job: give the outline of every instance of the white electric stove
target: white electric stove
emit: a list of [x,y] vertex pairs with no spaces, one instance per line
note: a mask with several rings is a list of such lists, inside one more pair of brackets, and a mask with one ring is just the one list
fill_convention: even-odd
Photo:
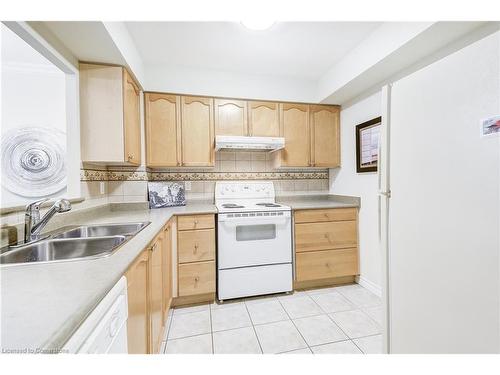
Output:
[[218,211],[218,248],[217,252],[218,276],[218,299],[222,300],[275,293],[293,291],[293,269],[291,208],[275,202],[274,183],[265,181],[224,181],[216,183],[215,192],[215,201]]

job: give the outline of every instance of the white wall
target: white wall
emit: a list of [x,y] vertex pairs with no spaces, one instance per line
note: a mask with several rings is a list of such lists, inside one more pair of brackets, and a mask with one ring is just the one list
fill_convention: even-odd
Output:
[[214,96],[248,98],[254,99],[308,102],[315,102],[315,81],[300,79],[291,80],[285,77],[241,74],[230,72],[163,65],[146,65],[146,87],[148,91],[169,92],[173,93]]
[[381,92],[377,93],[354,104],[347,108],[343,108],[341,112],[341,168],[330,169],[330,193],[334,194],[360,196],[361,200],[361,207],[359,213],[359,240],[360,262],[360,282],[365,282],[380,291],[381,279],[381,257],[378,245],[378,208],[377,193],[378,185],[376,172],[356,174],[356,159],[355,126],[381,115]]

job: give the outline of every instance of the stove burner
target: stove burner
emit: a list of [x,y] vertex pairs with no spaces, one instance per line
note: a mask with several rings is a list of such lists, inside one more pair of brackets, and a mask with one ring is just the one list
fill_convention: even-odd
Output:
[[255,205],[259,206],[270,207],[281,207],[281,205],[273,203],[258,203]]
[[227,208],[244,208],[244,206],[236,204],[230,203],[226,203],[228,204],[223,204],[222,207]]

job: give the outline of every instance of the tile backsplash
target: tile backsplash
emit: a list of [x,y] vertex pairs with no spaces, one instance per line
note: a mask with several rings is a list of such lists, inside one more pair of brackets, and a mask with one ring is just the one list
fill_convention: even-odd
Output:
[[134,202],[147,200],[147,181],[191,181],[191,190],[186,191],[187,199],[213,199],[215,182],[219,180],[273,180],[277,195],[287,195],[305,193],[326,193],[328,189],[328,169],[304,168],[277,169],[273,168],[272,154],[261,152],[239,152],[217,152],[215,166],[210,168],[168,168],[154,169],[122,167],[97,168],[93,166],[85,166],[81,171],[82,195],[91,200],[100,199],[99,188],[100,181],[107,182],[106,195],[109,202]]

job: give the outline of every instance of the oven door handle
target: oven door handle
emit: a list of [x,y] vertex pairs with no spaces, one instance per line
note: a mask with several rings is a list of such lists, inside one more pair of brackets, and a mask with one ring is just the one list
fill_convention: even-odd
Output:
[[290,221],[290,217],[282,218],[269,218],[255,217],[257,218],[251,217],[253,218],[241,218],[225,221],[219,221],[219,224],[222,224],[228,227],[232,227],[250,225],[272,224],[279,225],[283,225]]

